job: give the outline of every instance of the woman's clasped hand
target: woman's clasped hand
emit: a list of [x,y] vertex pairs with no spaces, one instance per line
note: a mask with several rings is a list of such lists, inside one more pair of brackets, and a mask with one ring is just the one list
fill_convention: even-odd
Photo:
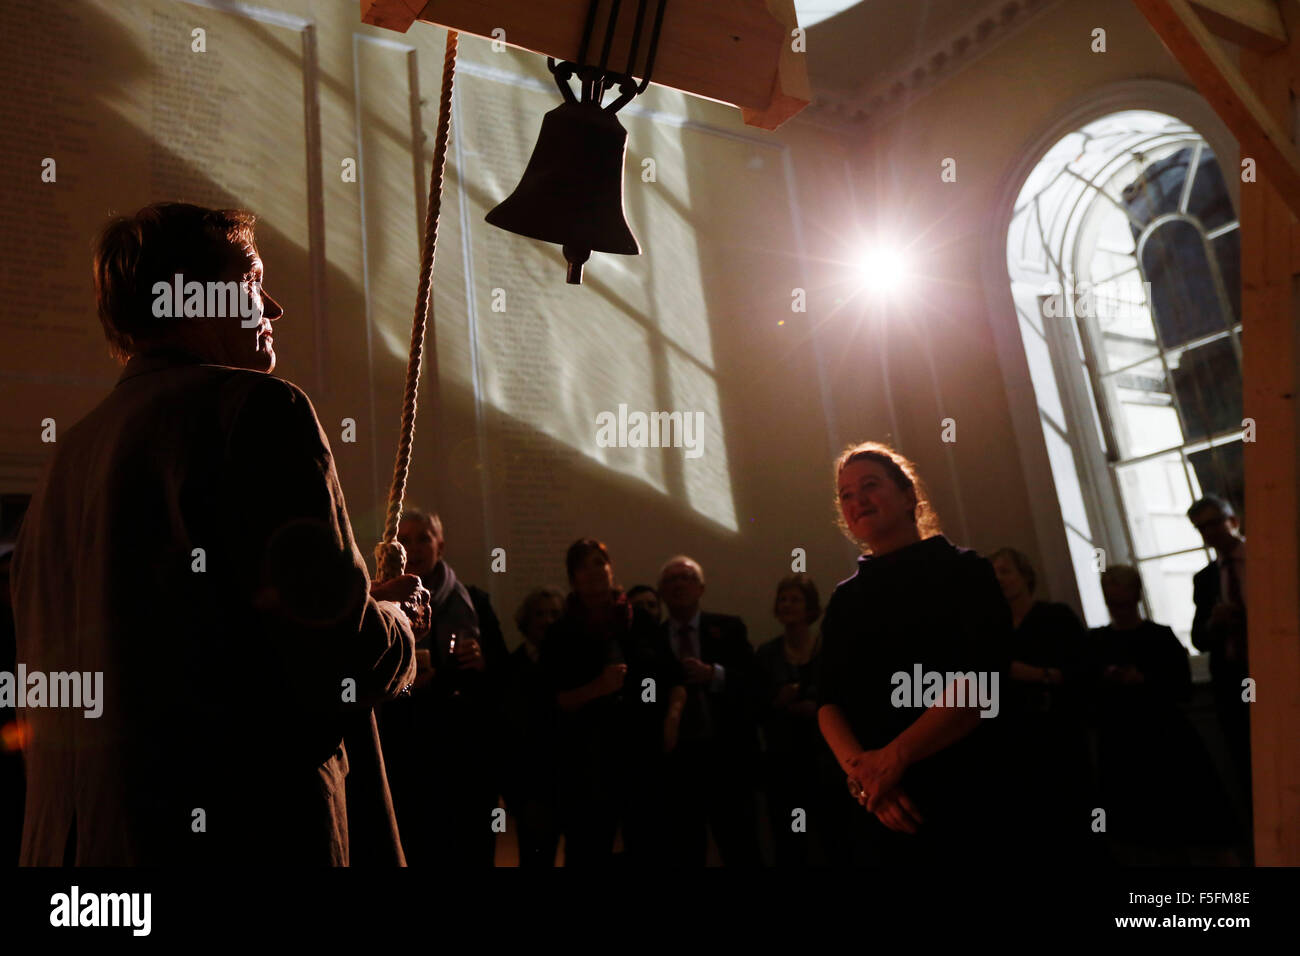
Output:
[[859,803],[876,816],[886,827],[901,832],[916,833],[924,818],[900,785],[906,765],[894,747],[888,746],[877,750],[863,750],[850,760],[848,768],[850,779],[858,785],[853,788]]

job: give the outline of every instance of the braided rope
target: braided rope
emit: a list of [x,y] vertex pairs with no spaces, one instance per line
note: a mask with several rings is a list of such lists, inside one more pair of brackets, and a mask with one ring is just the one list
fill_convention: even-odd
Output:
[[447,36],[438,120],[423,243],[418,295],[413,321],[399,443],[389,497],[383,539],[375,548],[376,580],[383,581],[399,576],[404,572],[406,556],[404,548],[397,540],[411,456],[419,383],[432,289],[432,283],[445,163],[451,116],[451,103],[459,32],[450,29]]

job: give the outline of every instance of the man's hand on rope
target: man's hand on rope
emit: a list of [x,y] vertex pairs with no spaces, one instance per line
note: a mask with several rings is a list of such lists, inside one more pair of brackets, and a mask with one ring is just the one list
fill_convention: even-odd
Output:
[[376,600],[396,602],[410,622],[416,642],[423,639],[429,632],[431,626],[430,593],[422,584],[421,579],[417,575],[406,574],[385,582],[372,584],[371,594]]

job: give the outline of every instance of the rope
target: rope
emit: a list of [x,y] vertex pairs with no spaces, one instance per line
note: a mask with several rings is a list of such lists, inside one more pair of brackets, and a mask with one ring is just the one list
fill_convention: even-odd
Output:
[[397,539],[409,469],[425,336],[428,320],[445,163],[451,116],[451,103],[459,32],[449,29],[447,37],[438,121],[423,242],[418,294],[413,321],[399,443],[389,497],[383,539],[375,548],[376,580],[385,581],[399,576],[405,571],[406,551]]

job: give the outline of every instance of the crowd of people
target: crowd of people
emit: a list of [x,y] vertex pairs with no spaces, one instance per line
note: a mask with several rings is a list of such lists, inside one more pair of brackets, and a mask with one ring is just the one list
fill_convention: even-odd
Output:
[[[1036,571],[1023,553],[1004,547],[987,558],[948,540],[913,463],[884,444],[853,445],[832,464],[838,520],[862,556],[824,604],[812,578],[797,572],[775,583],[769,639],[754,644],[742,619],[706,609],[706,570],[687,554],[667,558],[654,583],[622,589],[608,547],[583,536],[563,555],[568,592],[537,588],[512,617],[522,641],[512,654],[488,594],[460,580],[444,557],[444,528],[438,515],[408,509],[398,529],[408,573],[372,584],[351,529],[328,440],[305,393],[276,377],[272,326],[285,312],[266,292],[249,214],[159,203],[110,223],[99,241],[94,272],[101,324],[125,371],[110,396],[60,437],[12,553],[13,655],[31,673],[103,673],[108,691],[96,720],[70,708],[28,707],[17,735],[27,775],[19,861],[25,865],[366,864],[452,868],[492,866],[500,836],[514,826],[522,866],[704,865],[711,841],[725,866],[970,864],[977,860],[1187,862],[1208,847],[1227,863],[1250,823],[1235,820],[1222,783],[1181,706],[1191,690],[1188,652],[1168,627],[1143,619],[1140,573],[1114,565],[1101,574],[1111,624],[1088,631],[1069,607],[1036,599]],[[1195,577],[1193,646],[1209,654],[1223,741],[1250,806],[1244,539],[1229,503],[1206,496],[1187,513],[1217,558]],[[242,286],[258,306],[256,328],[238,317],[150,320],[148,291],[156,279],[180,273]],[[4,812],[22,803],[6,782]]]
[[[796,572],[777,582],[771,610],[779,633],[754,647],[740,618],[702,610],[706,578],[700,563],[682,554],[665,561],[655,584],[620,589],[610,551],[594,537],[575,541],[564,558],[570,592],[540,587],[527,595],[513,618],[523,643],[511,654],[484,592],[459,588],[443,557],[443,526],[437,515],[408,511],[400,529],[413,569],[434,595],[432,649],[411,693],[381,707],[384,752],[409,861],[492,866],[496,851],[488,824],[502,795],[524,866],[555,866],[562,844],[564,865],[703,865],[711,833],[720,863],[731,866],[925,862],[974,848],[1056,863],[1240,862],[1245,833],[1203,740],[1182,709],[1192,691],[1188,652],[1170,628],[1142,618],[1142,578],[1132,566],[1112,566],[1100,574],[1111,623],[1089,631],[1069,605],[1036,599],[1037,574],[1026,554],[1005,547],[984,558],[947,542],[910,462],[886,446],[867,442],[837,461],[843,526],[866,549],[856,574],[836,588],[823,618],[820,592],[810,575]],[[891,694],[895,676],[919,666],[945,673],[997,673],[1004,681],[999,718],[988,724],[972,710],[900,707]],[[1220,654],[1241,636],[1242,604],[1221,601],[1203,586],[1194,636],[1198,647]],[[1188,515],[1219,553],[1236,555],[1244,544],[1227,503],[1206,497]],[[1248,738],[1232,738],[1246,706],[1222,688],[1217,695],[1230,752],[1248,787]],[[413,711],[431,715],[419,725],[394,717]]]

